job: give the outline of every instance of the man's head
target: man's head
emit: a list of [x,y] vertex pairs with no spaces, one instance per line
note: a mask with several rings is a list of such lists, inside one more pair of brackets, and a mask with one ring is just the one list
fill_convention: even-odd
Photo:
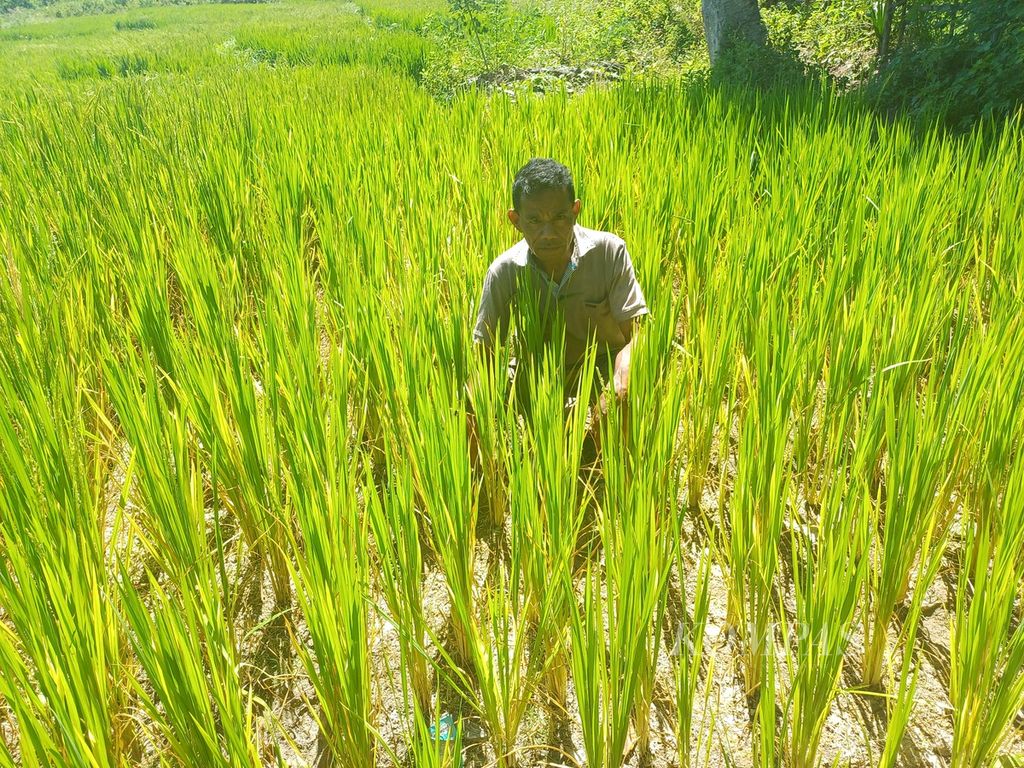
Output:
[[508,219],[523,235],[534,254],[544,262],[555,262],[568,255],[572,244],[573,230],[581,205],[575,194],[574,184],[571,172],[562,164],[548,158],[534,158],[518,171],[513,182],[512,193],[513,208],[508,211]]

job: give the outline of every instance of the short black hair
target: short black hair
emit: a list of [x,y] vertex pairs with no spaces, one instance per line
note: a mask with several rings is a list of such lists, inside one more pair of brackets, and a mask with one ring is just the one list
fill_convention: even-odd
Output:
[[521,203],[524,198],[539,192],[553,189],[566,190],[571,203],[576,197],[572,174],[566,166],[550,158],[533,158],[517,172],[512,185],[512,198],[513,208],[518,211]]

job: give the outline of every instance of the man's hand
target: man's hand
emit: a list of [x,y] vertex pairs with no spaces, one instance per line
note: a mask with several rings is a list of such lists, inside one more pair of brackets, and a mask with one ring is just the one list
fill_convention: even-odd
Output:
[[[627,440],[629,432],[629,412],[626,401],[628,390],[632,345],[635,338],[634,329],[634,320],[630,319],[620,325],[623,335],[627,343],[617,354],[614,362],[613,379],[613,389],[617,403],[623,439]],[[591,433],[599,450],[601,443],[602,423],[607,416],[609,408],[608,393],[604,389],[600,394],[593,408],[592,415]]]
[[[628,393],[628,388],[632,347],[634,335],[634,320],[630,319],[620,324],[620,328],[627,341],[626,345],[617,353],[614,361],[612,385],[616,400],[620,403],[624,402]],[[602,418],[608,413],[608,402],[607,391],[602,391],[599,395],[596,403],[595,418]]]
[[627,397],[632,340],[616,355],[614,367],[613,380],[613,387],[616,398],[621,401]]

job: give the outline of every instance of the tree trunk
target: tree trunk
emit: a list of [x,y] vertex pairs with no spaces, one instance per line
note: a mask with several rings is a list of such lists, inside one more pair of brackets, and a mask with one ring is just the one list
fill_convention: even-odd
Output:
[[763,46],[766,41],[766,30],[760,15],[757,0],[702,0],[701,4],[704,28],[711,62],[713,67],[730,45],[739,39],[758,46]]
[[895,12],[896,0],[886,0],[884,5],[882,31],[879,42],[878,53],[879,62],[885,63],[888,58],[889,53],[893,20]]

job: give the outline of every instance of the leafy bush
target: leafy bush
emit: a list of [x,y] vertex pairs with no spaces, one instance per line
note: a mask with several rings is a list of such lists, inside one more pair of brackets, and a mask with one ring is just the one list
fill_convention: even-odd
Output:
[[507,0],[449,0],[448,12],[436,15],[424,24],[424,32],[435,46],[423,72],[423,84],[436,95],[449,95],[465,86],[470,77],[506,66],[521,66],[529,63],[531,55],[551,31],[538,7],[514,5]]
[[129,31],[151,29],[155,28],[156,24],[152,20],[145,18],[132,19],[118,20],[115,24],[115,28],[120,31]]
[[424,74],[424,84],[436,95],[449,95],[480,75],[490,75],[514,67],[565,65],[622,64],[635,70],[671,70],[705,58],[698,0],[644,2],[640,0],[538,0],[536,5],[497,0],[449,0],[447,13],[435,15],[423,28],[436,46]]
[[559,54],[563,61],[579,61],[616,59],[644,69],[685,62],[703,53],[703,35],[699,3],[692,0],[682,3],[671,0],[614,0],[610,2],[598,2],[593,0],[546,1],[542,7],[557,21]]
[[82,59],[62,59],[57,62],[58,76],[63,80],[75,80],[94,77],[105,79],[146,74],[155,68],[156,59],[148,55],[136,53],[108,56],[99,55]]
[[7,13],[19,8],[30,8],[34,6],[31,0],[0,0],[0,14]]
[[807,67],[825,71],[840,85],[851,86],[863,83],[872,74],[877,43],[869,15],[865,13],[863,0],[810,0],[799,3],[778,3],[762,8],[762,15],[773,47],[791,49]]
[[790,45],[778,44],[771,41],[765,46],[756,45],[742,38],[730,42],[729,46],[721,53],[710,78],[715,84],[746,87],[758,90],[778,90],[795,89],[815,91],[821,77],[820,68],[801,60],[796,50]]
[[626,0],[625,4],[630,25],[635,60],[640,63],[646,58],[669,63],[681,63],[704,57],[705,49],[703,25],[699,2],[695,0],[684,2],[674,2],[670,0],[655,0],[651,3],[640,0]]
[[942,119],[953,128],[964,129],[979,120],[1004,117],[1017,111],[1024,103],[1024,5],[1015,0],[992,0],[986,3],[965,4],[955,16],[930,14],[922,8],[908,15],[904,36],[870,90],[884,108],[892,110],[904,108],[925,119]]
[[591,0],[544,0],[541,5],[542,10],[552,21],[552,33],[549,44],[552,54],[563,64],[580,61],[613,58],[631,45],[630,24],[626,3],[622,0],[596,4]]

